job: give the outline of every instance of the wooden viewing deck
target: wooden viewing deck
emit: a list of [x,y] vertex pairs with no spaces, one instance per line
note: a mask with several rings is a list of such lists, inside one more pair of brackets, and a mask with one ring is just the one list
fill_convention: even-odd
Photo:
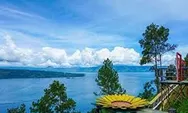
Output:
[[158,70],[161,72],[159,76],[161,81],[160,82],[161,88],[161,92],[156,95],[155,98],[154,97],[152,101],[150,101],[150,106],[148,106],[154,110],[163,108],[163,103],[169,102],[170,95],[174,94],[175,92],[177,99],[176,97],[176,101],[180,101],[178,100],[183,97],[184,99],[188,93],[188,88],[186,94],[184,91],[185,87],[188,86],[188,67],[186,67],[186,64],[184,60],[182,60],[182,58],[181,54],[177,53],[176,56],[176,76],[165,76],[170,73],[168,72],[166,67],[160,67]]

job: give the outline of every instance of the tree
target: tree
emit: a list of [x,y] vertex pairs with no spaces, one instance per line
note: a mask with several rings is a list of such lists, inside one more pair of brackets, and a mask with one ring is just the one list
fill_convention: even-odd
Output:
[[183,100],[182,101],[180,104],[178,109],[177,110],[178,113],[188,113],[188,106],[187,108],[188,104],[188,99],[187,98]]
[[36,102],[34,102],[32,103],[32,107],[30,108],[31,112],[32,113],[76,113],[75,109],[76,105],[76,102],[72,99],[67,97],[66,90],[66,86],[65,88],[64,84],[60,84],[60,82],[59,81],[55,81],[51,84],[50,84],[49,88],[44,90],[45,93],[44,96],[40,97],[42,98],[40,99]]
[[143,50],[142,53],[142,57],[140,61],[140,63],[141,65],[149,63],[153,63],[154,61],[155,78],[156,76],[155,83],[157,88],[157,92],[159,92],[159,81],[157,69],[158,63],[158,57],[159,59],[160,66],[162,66],[162,55],[167,52],[174,50],[177,46],[178,45],[168,43],[169,29],[162,26],[156,25],[152,23],[151,25],[147,26],[145,32],[141,35],[143,35],[143,39],[139,40],[140,45]]
[[90,109],[92,110],[87,112],[88,113],[98,113],[98,112],[97,108],[92,108],[94,109]]
[[176,101],[171,104],[171,106],[177,110],[177,113],[188,113],[188,106],[187,108],[188,104],[188,98],[184,98],[182,99],[180,100],[182,101]]
[[[107,58],[108,59],[104,60],[103,65],[100,69],[99,68],[98,75],[95,81],[96,81],[98,86],[99,86],[100,90],[100,91],[99,95],[114,94],[120,94],[125,93],[125,91],[121,86],[119,82],[119,79],[117,71],[116,72],[113,68],[113,64],[112,61],[111,61]],[[96,95],[98,94],[96,93],[95,93]]]
[[186,63],[186,67],[188,67],[188,53],[184,59],[185,63]]
[[144,91],[141,93],[139,93],[138,97],[144,98],[145,99],[150,100],[155,96],[154,91],[155,93],[155,88],[152,86],[153,82],[154,81],[149,81],[151,82],[146,82],[144,85]]
[[21,104],[21,106],[16,108],[7,109],[7,113],[26,113],[25,104]]
[[176,66],[172,64],[168,66],[166,72],[166,76],[168,80],[173,80],[174,78],[172,77],[176,77]]
[[100,111],[95,108],[94,108],[90,111],[86,113],[115,113],[115,111],[111,110],[113,109],[101,108]]
[[[187,66],[188,68],[188,53],[184,59],[185,63],[186,68]],[[188,75],[188,69],[186,69],[185,72],[185,76],[187,79]]]

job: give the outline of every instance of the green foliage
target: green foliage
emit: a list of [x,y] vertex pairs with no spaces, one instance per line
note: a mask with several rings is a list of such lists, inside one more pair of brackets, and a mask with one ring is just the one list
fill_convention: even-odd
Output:
[[182,101],[178,101],[176,102],[172,105],[177,111],[177,113],[188,113],[188,98],[184,99]]
[[178,113],[188,113],[188,99],[183,100],[180,104],[180,107],[177,109]]
[[91,109],[93,110],[86,112],[89,113],[97,113],[97,109],[95,108]]
[[188,53],[184,59],[185,63],[186,61],[186,66],[188,66]]
[[[108,59],[104,60],[103,65],[100,69],[99,68],[98,75],[95,81],[96,81],[98,86],[99,86],[100,90],[100,93],[98,95],[114,94],[120,94],[125,93],[125,91],[121,86],[119,82],[119,79],[117,71],[116,71],[113,69],[113,65],[112,61],[111,61],[107,58]],[[96,95],[98,94],[96,93],[95,93]]]
[[157,25],[152,23],[151,25],[147,26],[145,32],[141,35],[143,35],[143,39],[139,40],[140,45],[143,50],[142,53],[142,57],[140,61],[140,63],[141,65],[149,63],[153,63],[154,61],[154,67],[156,79],[155,80],[155,84],[157,88],[157,92],[159,92],[160,86],[159,81],[159,77],[158,79],[159,74],[157,70],[158,63],[158,59],[159,57],[160,65],[161,67],[162,65],[162,61],[161,59],[163,54],[170,51],[175,50],[175,48],[178,46],[174,44],[167,43],[169,34],[169,29],[162,26]]
[[102,108],[99,110],[96,109],[98,108],[94,108],[90,111],[86,113],[116,113],[116,112],[112,110],[114,109]]
[[156,58],[159,54],[159,56],[169,51],[175,50],[174,49],[178,46],[176,45],[172,45],[168,43],[167,42],[169,34],[169,29],[162,26],[156,25],[152,23],[151,25],[147,26],[147,27],[144,33],[143,34],[144,39],[139,40],[140,45],[143,49],[142,53],[143,55],[141,61],[140,59],[140,64],[142,65],[148,63],[150,63],[154,61],[153,59]]
[[67,97],[66,90],[66,86],[65,88],[64,84],[60,84],[60,82],[59,81],[55,81],[51,84],[50,84],[49,88],[44,90],[45,93],[44,96],[40,97],[42,98],[40,99],[36,102],[34,102],[32,103],[32,107],[30,108],[31,112],[32,113],[76,113],[75,109],[76,105],[76,102],[72,99]]
[[[185,66],[188,67],[188,53],[184,59],[185,63],[186,63]],[[186,69],[185,72],[185,76],[187,79],[188,75],[188,69]]]
[[98,113],[114,113],[116,112],[111,109],[103,109]]
[[155,89],[152,85],[154,81],[149,81],[151,82],[146,82],[144,85],[144,91],[141,93],[139,93],[138,97],[145,99],[150,100],[155,96],[154,91],[155,93]]
[[167,80],[174,80],[176,76],[176,66],[172,64],[167,67],[166,74]]
[[7,109],[7,113],[26,113],[25,104],[21,104],[21,106],[16,108]]

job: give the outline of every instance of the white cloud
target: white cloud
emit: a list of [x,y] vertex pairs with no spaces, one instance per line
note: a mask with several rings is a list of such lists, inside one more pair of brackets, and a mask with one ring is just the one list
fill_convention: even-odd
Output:
[[27,49],[17,48],[17,47],[13,41],[12,40],[10,36],[9,35],[5,35],[5,38],[4,36],[6,43],[5,45],[0,47],[0,57],[1,55],[0,59],[2,60],[6,60],[10,62],[18,62],[22,60],[21,58],[25,58],[31,55],[32,51],[33,50]]
[[[112,60],[114,64],[136,65],[139,65],[140,56],[141,55],[132,48],[116,47],[115,48],[111,50],[104,48],[100,49],[86,48],[82,50],[77,50],[72,54],[67,54],[67,52],[63,49],[54,48],[50,47],[43,47],[40,49],[35,50],[28,48],[22,48],[17,46],[12,39],[7,33],[3,38],[4,38],[5,42],[4,44],[0,45],[0,65],[4,66],[5,65],[9,65],[9,64],[17,66],[23,65],[28,66],[40,66],[45,67],[49,66],[56,67],[63,67],[80,66],[84,66],[82,67],[89,66],[94,66],[102,64],[103,60],[108,58]],[[187,53],[188,48],[187,46],[181,47],[183,46],[179,46],[176,50],[177,51],[167,53],[162,56],[163,65],[175,64],[175,54],[176,52],[180,52],[184,58]]]
[[167,53],[166,54],[162,56],[162,61],[163,65],[167,65],[174,64],[175,66],[175,62],[176,54],[174,53],[169,53],[171,52]]
[[43,47],[42,50],[44,51],[42,51],[44,58],[49,60],[53,62],[58,64],[58,63],[63,65],[64,64],[68,63],[67,62],[67,55],[65,51],[66,50],[60,49],[59,49],[48,47]]
[[181,53],[179,54],[181,54],[185,57],[188,53],[188,45],[184,46],[181,46],[177,48],[177,51]]
[[162,61],[164,65],[175,64],[176,63],[175,60],[176,56],[176,52],[180,53],[182,55],[182,59],[184,59],[184,58],[188,53],[188,46],[178,46],[174,52],[169,52],[163,55],[162,60]]
[[[137,53],[134,49],[121,47],[115,47],[111,52],[109,49],[105,48],[98,50],[90,48],[86,48],[80,51],[80,50],[75,51],[72,55],[68,55],[64,49],[61,49],[49,47],[43,47],[40,51],[38,50],[36,51],[31,49],[25,48],[21,48],[16,45],[9,35],[4,35],[5,40],[5,44],[1,45],[0,46],[0,59],[2,64],[5,64],[13,62],[15,63],[19,63],[23,65],[30,66],[51,66],[55,67],[72,66],[94,66],[102,64],[103,60],[107,58],[109,58],[116,64],[137,65],[139,61],[140,57],[139,53]],[[6,62],[7,63],[2,63],[2,62]]]

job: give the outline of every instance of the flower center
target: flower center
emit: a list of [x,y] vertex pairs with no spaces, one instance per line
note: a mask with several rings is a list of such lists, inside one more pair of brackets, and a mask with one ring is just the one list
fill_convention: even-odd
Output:
[[111,103],[111,106],[115,108],[127,108],[131,106],[131,103],[130,102],[122,101],[115,101]]

